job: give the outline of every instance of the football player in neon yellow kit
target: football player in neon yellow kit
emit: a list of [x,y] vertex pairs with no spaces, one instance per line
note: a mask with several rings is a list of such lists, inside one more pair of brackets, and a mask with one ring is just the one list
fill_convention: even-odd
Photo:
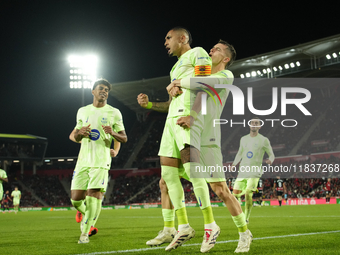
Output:
[[[169,102],[149,102],[146,94],[139,94],[137,100],[142,107],[162,112],[168,112],[160,146],[159,154],[161,162],[162,173],[162,177],[167,184],[170,197],[174,206],[178,221],[178,232],[166,250],[171,250],[178,247],[195,236],[195,230],[189,225],[185,206],[184,193],[183,188],[179,179],[180,167],[184,168],[183,174],[190,178],[190,169],[200,165],[199,151],[200,149],[200,135],[202,131],[202,122],[197,121],[197,125],[189,130],[181,127],[177,125],[177,121],[180,117],[190,115],[191,103],[195,98],[196,94],[187,89],[183,89],[181,94],[175,98],[169,96]],[[211,60],[209,56],[202,48],[198,47],[191,49],[190,45],[191,41],[191,35],[186,29],[177,27],[170,30],[165,37],[165,46],[169,55],[178,57],[178,60],[170,72],[171,81],[188,77],[211,75]],[[191,178],[192,185],[204,217],[204,226],[206,230],[211,230],[211,239],[217,237],[220,231],[214,219],[210,202],[209,190],[204,178]],[[173,230],[174,224],[170,222],[169,227],[172,235],[176,234]],[[165,214],[173,214],[170,211]]]
[[21,196],[21,191],[18,190],[18,187],[15,187],[15,189],[13,192],[12,190],[11,197],[13,197],[13,203],[15,214],[18,212]]
[[[223,109],[230,90],[215,87],[216,84],[232,84],[233,80],[233,75],[230,71],[225,69],[234,61],[236,54],[234,47],[225,41],[221,40],[210,50],[210,55],[212,59],[212,76],[201,78],[186,78],[172,82],[167,88],[169,93],[173,96],[177,96],[172,91],[175,86],[182,88],[186,88],[198,91],[202,88],[207,88],[206,84],[216,91],[214,98],[208,96],[207,103],[207,113],[204,117],[204,131],[201,137],[201,161],[203,166],[223,166],[221,148],[221,131],[219,127],[214,127],[213,124],[214,119],[220,119]],[[223,200],[231,214],[234,222],[239,231],[239,242],[235,252],[248,252],[252,239],[252,233],[247,229],[247,225],[245,221],[245,216],[239,204],[235,198],[231,193],[227,186],[225,177],[223,172],[215,172],[211,174],[211,178],[205,178],[210,185],[214,192]],[[182,117],[178,120],[178,124],[185,128],[190,128],[197,117],[193,117],[201,112],[201,94],[204,93],[199,91],[192,109],[196,112],[190,116]],[[204,236],[204,242],[209,242],[208,238]],[[220,101],[220,105],[214,103]],[[162,193],[162,198],[166,195]],[[162,191],[166,189],[161,188]]]
[[265,152],[268,154],[269,158],[264,161],[271,166],[275,158],[272,148],[268,139],[259,133],[259,129],[261,128],[261,120],[255,116],[250,122],[250,133],[247,135],[242,137],[240,141],[240,146],[237,154],[236,155],[232,166],[236,166],[241,160],[240,166],[239,173],[234,185],[233,193],[235,197],[240,198],[244,194],[246,199],[245,204],[245,214],[247,223],[249,223],[250,214],[253,204],[253,192],[257,190],[258,182],[262,174],[262,165],[263,157]]
[[[89,237],[94,235],[98,233],[98,228],[95,227],[95,225],[99,217],[101,211],[102,205],[102,203],[98,203],[97,210],[97,216],[90,229],[88,235]],[[114,148],[112,149],[110,149],[110,153],[111,157],[115,157],[118,155],[121,145],[121,143],[114,140]],[[83,214],[77,210],[76,217],[75,216],[77,223],[81,223],[80,229],[83,230],[83,228],[84,222],[82,221],[83,217]],[[74,137],[74,135],[76,131],[76,129],[74,129],[69,136],[69,139],[74,142],[79,143],[81,143],[81,141],[79,142],[76,141]],[[85,195],[83,198],[84,203],[85,202],[86,194]],[[102,192],[102,196],[104,196],[105,192]]]
[[[119,110],[107,104],[108,94],[112,86],[106,79],[100,79],[94,83],[92,91],[93,97],[93,103],[79,109],[77,115],[77,124],[75,128],[74,138],[77,142],[81,142],[81,146],[75,170],[74,171],[71,186],[71,202],[78,211],[85,215],[83,231],[79,239],[78,243],[89,243],[88,233],[98,215],[97,209],[100,205],[102,201],[102,192],[106,189],[108,178],[108,171],[111,165],[110,147],[113,138],[120,142],[126,143],[127,139],[123,123],[122,116]],[[86,207],[83,199],[86,193]]]

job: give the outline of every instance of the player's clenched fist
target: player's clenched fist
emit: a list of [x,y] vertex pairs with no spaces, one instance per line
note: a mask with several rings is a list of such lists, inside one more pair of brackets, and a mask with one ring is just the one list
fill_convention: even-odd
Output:
[[193,125],[194,121],[194,118],[191,116],[184,116],[186,117],[181,117],[177,120],[176,124],[180,126],[185,129],[191,129],[189,128]]
[[137,100],[141,107],[146,108],[149,102],[148,96],[146,94],[140,93],[137,98]]
[[106,134],[108,134],[113,135],[113,130],[111,126],[102,126],[103,129]]
[[118,153],[116,150],[112,149],[110,149],[110,153],[111,157],[116,157]]

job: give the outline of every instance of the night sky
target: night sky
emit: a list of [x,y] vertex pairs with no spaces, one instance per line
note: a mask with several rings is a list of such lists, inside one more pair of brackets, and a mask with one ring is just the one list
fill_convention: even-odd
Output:
[[[49,143],[46,156],[50,157],[65,156],[74,156],[78,154],[79,146],[69,141],[68,136],[75,126],[76,113],[81,104],[81,91],[69,89],[69,66],[67,58],[70,54],[94,53],[99,59],[97,74],[113,83],[152,78],[168,75],[172,66],[176,62],[176,58],[169,58],[164,47],[164,38],[169,29],[175,26],[184,26],[191,32],[193,39],[192,47],[200,46],[208,50],[221,38],[233,44],[237,52],[237,60],[334,35],[339,33],[338,7],[329,5],[326,0],[312,5],[295,6],[303,2],[295,1],[293,6],[287,2],[270,1],[268,5],[261,1],[194,1],[156,1],[152,3],[141,1],[21,1],[1,1],[0,15],[1,23],[1,62],[0,133],[23,134],[31,134],[49,138]],[[128,135],[136,115],[110,96],[107,103],[120,109],[123,115],[125,127]],[[86,90],[85,104],[93,103],[90,90]]]

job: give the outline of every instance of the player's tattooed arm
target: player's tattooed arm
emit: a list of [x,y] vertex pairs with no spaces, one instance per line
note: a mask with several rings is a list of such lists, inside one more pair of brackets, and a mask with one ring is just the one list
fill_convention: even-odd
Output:
[[167,113],[169,108],[169,106],[172,100],[172,98],[169,94],[169,100],[165,102],[153,102],[152,105],[151,109],[156,111],[161,112]]

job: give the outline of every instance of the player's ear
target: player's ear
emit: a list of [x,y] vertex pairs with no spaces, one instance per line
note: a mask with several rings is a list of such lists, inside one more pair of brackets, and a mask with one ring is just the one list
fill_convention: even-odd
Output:
[[229,57],[225,57],[223,60],[224,63],[228,63],[230,60],[230,58]]

